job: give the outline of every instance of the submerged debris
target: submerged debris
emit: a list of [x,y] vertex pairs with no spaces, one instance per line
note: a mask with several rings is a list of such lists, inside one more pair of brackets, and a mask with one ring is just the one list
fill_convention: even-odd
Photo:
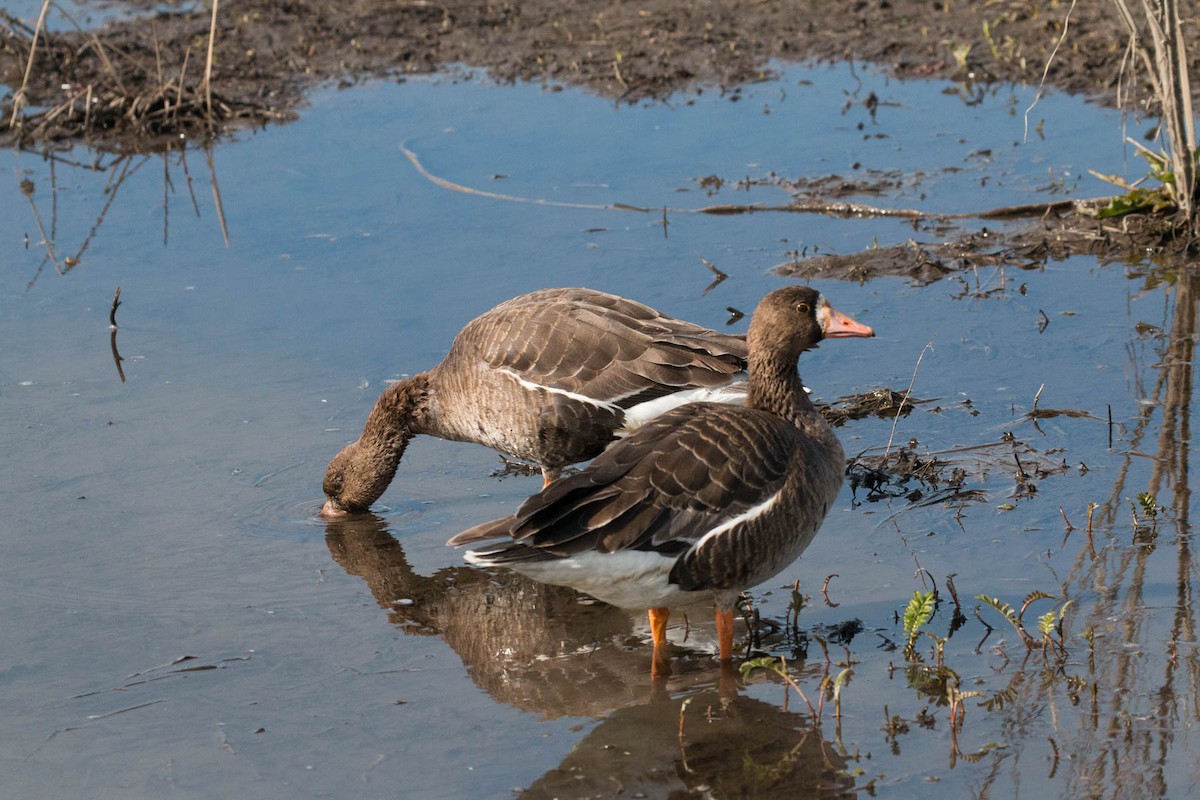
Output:
[[945,503],[985,502],[989,496],[985,490],[967,487],[968,476],[983,481],[996,471],[1011,475],[1015,484],[1011,498],[1029,497],[1037,491],[1036,481],[1070,470],[1065,460],[1053,458],[1051,453],[1044,453],[1007,433],[1000,441],[926,453],[918,452],[915,440],[890,451],[879,453],[864,452],[850,459],[847,472],[855,504],[902,498],[917,507]]
[[927,401],[902,394],[888,388],[880,388],[842,397],[830,403],[818,405],[827,422],[834,427],[841,427],[849,420],[855,420],[871,416],[887,419],[908,416],[916,405]]
[[509,457],[502,454],[498,456],[502,465],[489,473],[489,477],[501,479],[514,476],[532,476],[542,474],[540,467],[535,463]]

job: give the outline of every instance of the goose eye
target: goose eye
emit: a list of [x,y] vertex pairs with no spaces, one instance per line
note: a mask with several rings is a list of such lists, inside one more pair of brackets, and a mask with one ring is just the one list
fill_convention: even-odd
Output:
[[802,314],[806,314],[810,313],[811,309],[808,303],[802,302],[796,305],[798,311]]

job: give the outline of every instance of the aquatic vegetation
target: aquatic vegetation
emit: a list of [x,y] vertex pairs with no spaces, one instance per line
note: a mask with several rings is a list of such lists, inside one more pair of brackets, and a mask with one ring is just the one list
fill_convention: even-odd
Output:
[[[1187,208],[1177,174],[1167,153],[1152,151],[1133,139],[1127,140],[1148,163],[1149,171],[1142,179],[1131,184],[1119,176],[1103,174],[1090,170],[1092,175],[1124,190],[1125,194],[1115,196],[1095,212],[1100,219],[1111,219],[1133,214],[1165,215],[1179,211],[1183,211]],[[1194,172],[1200,150],[1193,149],[1190,156],[1191,168]],[[1156,181],[1157,185],[1146,186],[1141,184],[1148,181]]]

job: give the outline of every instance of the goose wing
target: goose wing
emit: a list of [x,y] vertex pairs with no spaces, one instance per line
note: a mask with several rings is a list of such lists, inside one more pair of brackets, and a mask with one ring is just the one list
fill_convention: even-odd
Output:
[[802,434],[778,416],[752,409],[714,404],[690,404],[666,413],[610,447],[581,472],[559,480],[525,502],[515,515],[471,528],[447,542],[458,545],[506,536],[510,541],[475,552],[491,564],[562,558],[589,551],[609,553],[621,550],[649,550],[672,556],[685,553],[707,539],[717,537],[771,504],[780,493],[794,459],[804,446]]
[[694,324],[661,315],[653,309],[622,297],[584,289],[554,289],[537,292],[506,302],[476,320],[462,335],[489,367],[506,372],[531,388],[542,387],[602,405],[623,409],[683,388],[722,386],[745,367],[746,345],[744,336],[718,333]]

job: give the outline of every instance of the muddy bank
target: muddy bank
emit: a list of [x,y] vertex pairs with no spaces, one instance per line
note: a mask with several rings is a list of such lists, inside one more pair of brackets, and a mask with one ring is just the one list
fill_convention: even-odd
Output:
[[[934,215],[918,221],[916,233],[907,242],[850,253],[796,257],[771,269],[775,274],[802,279],[827,278],[864,282],[883,276],[904,277],[918,285],[927,285],[949,277],[963,284],[955,299],[982,299],[1011,292],[1025,293],[1021,272],[1042,270],[1047,262],[1063,260],[1072,255],[1091,254],[1104,263],[1130,260],[1131,254],[1147,259],[1166,255],[1193,252],[1198,243],[1172,218],[1147,214],[1131,214],[1115,218],[1099,218],[1098,211],[1109,204],[1102,201],[1082,201],[1039,215],[1031,214],[1010,224],[950,235]],[[981,283],[980,273],[991,277]],[[964,274],[975,276],[967,281]]]
[[[30,147],[44,141],[86,141],[120,149],[218,135],[233,125],[255,125],[293,117],[309,86],[433,72],[457,63],[486,69],[497,80],[541,81],[553,86],[578,86],[625,103],[663,97],[682,89],[735,91],[738,85],[767,78],[770,60],[867,60],[901,75],[972,81],[1039,81],[1049,55],[1062,38],[1069,4],[1046,2],[955,3],[948,0],[863,0],[835,14],[816,0],[765,3],[748,0],[697,0],[684,4],[661,0],[624,4],[605,0],[493,2],[360,0],[349,4],[249,1],[219,5],[210,82],[205,72],[211,18],[208,10],[164,11],[164,4],[129,3],[142,14],[95,31],[68,30],[39,36],[28,81],[24,79],[37,21],[0,14],[0,80],[10,87],[3,100],[4,139]],[[1114,101],[1127,36],[1107,2],[1081,4],[1072,11],[1063,44],[1048,68],[1047,81],[1058,88]],[[1188,8],[1185,28],[1195,29],[1195,8]],[[12,126],[14,102],[20,112]]]

